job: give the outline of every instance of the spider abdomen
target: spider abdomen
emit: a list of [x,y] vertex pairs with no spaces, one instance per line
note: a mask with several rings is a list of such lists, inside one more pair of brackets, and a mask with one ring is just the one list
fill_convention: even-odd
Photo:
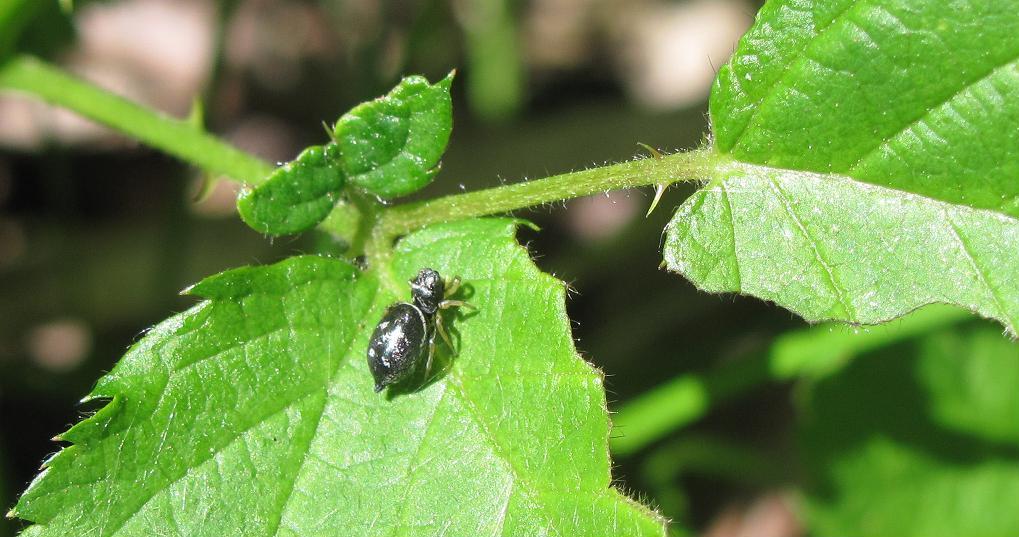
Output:
[[378,392],[390,385],[395,384],[409,377],[429,351],[430,336],[429,331],[429,316],[415,305],[407,303],[396,303],[389,307],[372,334],[367,352],[368,363],[375,382],[374,390]]

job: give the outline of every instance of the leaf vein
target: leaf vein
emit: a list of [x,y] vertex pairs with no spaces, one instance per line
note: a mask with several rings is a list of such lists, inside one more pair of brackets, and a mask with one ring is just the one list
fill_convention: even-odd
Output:
[[942,214],[959,245],[963,253],[969,262],[975,276],[987,290],[995,305],[1002,320],[1012,333],[1016,333],[1016,324],[1001,301],[998,290],[988,280],[987,275],[978,262],[972,250],[969,245],[964,239],[957,224],[947,210],[943,210]]
[[793,71],[793,67],[808,58],[806,52],[809,44],[818,41],[826,35],[842,17],[846,16],[852,8],[860,4],[862,0],[858,0],[849,3],[844,7],[822,26],[816,30],[816,34],[800,46],[800,56],[794,61],[787,62],[778,78],[762,94],[750,116],[734,138],[732,143],[734,147],[758,117],[760,110],[764,108],[763,103],[770,97],[785,83],[786,79]]
[[414,449],[414,453],[409,459],[404,479],[406,485],[403,490],[403,494],[399,502],[400,510],[400,523],[394,525],[390,537],[395,536],[399,530],[403,528],[406,523],[407,504],[407,500],[414,482],[414,474],[415,464],[421,456],[422,450],[425,443],[432,431],[438,409],[442,406],[448,393],[448,384],[444,382],[442,394],[437,398],[436,403],[432,409],[427,421],[426,429]]
[[847,299],[847,292],[838,282],[832,267],[822,254],[817,241],[810,233],[791,206],[788,195],[781,188],[772,176],[769,181],[777,197],[782,204],[785,211],[803,237],[810,245],[816,262],[824,271],[826,279],[836,298],[850,321],[855,321],[857,317],[856,312]]
[[[319,409],[315,424],[303,451],[300,462],[294,474],[285,500],[278,510],[278,516],[270,535],[278,535],[286,509],[293,495],[297,480],[308,458],[308,452],[312,443],[316,437],[328,404],[329,392],[328,387],[332,383],[345,361],[344,359],[351,351],[357,338],[353,333],[348,343],[329,376],[326,385],[325,399]],[[379,306],[375,303],[379,296],[379,285],[373,289],[373,294],[370,300],[371,305],[367,309],[364,315],[367,316]]]
[[217,450],[212,450],[193,464],[188,466],[181,474],[151,492],[146,500],[121,520],[107,533],[101,530],[99,535],[112,535],[119,531],[122,527],[146,506],[159,493],[172,486],[189,475],[190,471],[204,464],[213,458],[235,441],[251,430],[257,427],[269,419],[289,409],[309,396],[314,394],[318,390],[312,390],[300,395],[281,407],[273,410],[258,418],[235,435],[225,444]]
[[287,484],[287,491],[279,508],[275,510],[278,514],[270,527],[269,535],[278,535],[285,510],[291,499],[301,472],[307,459],[310,446],[317,434],[328,400],[328,391],[323,389],[323,400],[321,405],[319,405],[315,423],[310,433],[304,441],[303,451],[301,461],[293,472],[292,477]]
[[720,187],[721,192],[728,214],[729,226],[731,231],[733,268],[735,269],[735,292],[742,293],[742,280],[740,264],[736,242],[736,231],[732,207],[729,196],[728,190],[725,182],[721,182]]
[[[525,478],[525,474],[513,463],[512,459],[502,452],[502,449],[479,410],[475,408],[473,401],[468,398],[464,389],[461,375],[454,369],[449,373],[450,379],[449,384],[453,386],[468,412],[488,440],[489,445],[496,456],[505,462],[511,471],[515,482],[531,490],[534,495],[540,495],[540,488],[531,483]],[[551,517],[546,516],[549,528],[555,535],[563,535],[557,528]]]
[[938,105],[927,109],[924,113],[909,121],[894,133],[881,139],[877,144],[865,152],[848,168],[847,173],[851,175],[861,166],[863,162],[901,135],[914,127],[923,123],[935,113],[952,106],[952,101],[973,87],[991,79],[997,74],[1017,65],[1019,61],[1019,52],[1002,63],[997,65],[985,73],[965,83],[951,95],[942,100]]

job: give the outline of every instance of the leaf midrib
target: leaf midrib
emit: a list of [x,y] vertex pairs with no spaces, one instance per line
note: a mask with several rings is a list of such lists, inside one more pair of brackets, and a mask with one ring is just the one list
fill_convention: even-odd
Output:
[[[474,403],[467,395],[464,389],[462,372],[454,366],[450,368],[444,383],[446,387],[433,412],[418,448],[423,444],[434,419],[435,413],[446,396],[450,393],[447,387],[452,386],[458,397],[470,414],[472,419],[488,442],[489,448],[506,466],[512,473],[513,483],[518,483],[531,491],[531,499],[541,498],[542,490],[529,480],[523,472],[513,463],[512,458],[507,456],[495,436],[490,430],[486,421],[482,419],[482,414],[475,408]],[[471,278],[470,282],[497,281],[501,282],[510,281],[516,281],[522,283],[532,282],[513,274],[506,273],[497,278]],[[433,247],[444,242],[453,242],[457,247],[459,236],[444,236],[428,242],[424,247]],[[545,519],[548,523],[548,528],[558,535],[562,535],[560,531],[555,527],[552,519],[546,515]],[[543,273],[538,273],[537,277],[551,278],[553,284],[562,285],[559,281]],[[387,272],[392,275],[393,268],[391,264],[385,267]],[[511,500],[513,487],[510,487],[507,503]],[[396,526],[391,536],[395,536],[397,530],[402,526]],[[534,501],[540,508],[544,507],[544,503]],[[514,243],[515,247],[522,250],[527,255],[526,250]],[[421,244],[414,244],[413,249],[422,248]],[[500,523],[500,535],[504,528]],[[401,508],[406,509],[406,501]],[[409,482],[406,490],[410,489]],[[390,300],[396,300],[395,296]]]
[[817,240],[809,231],[791,205],[789,196],[772,176],[769,181],[775,195],[788,217],[805,241],[810,244],[811,250],[814,255],[815,264],[820,267],[825,275],[825,279],[847,318],[857,318],[858,316],[844,287],[839,283],[832,264],[822,252]]
[[[398,144],[399,148],[395,153],[387,156],[385,161],[381,162],[370,162],[370,168],[366,170],[355,173],[349,173],[351,178],[360,178],[378,175],[385,175],[383,169],[391,166],[399,158],[406,153],[406,146],[410,136],[410,125],[402,134],[402,138]],[[410,121],[411,114],[408,110],[408,113],[399,115],[384,112],[379,115],[384,117],[400,119]],[[398,107],[409,108],[405,101],[401,99]],[[355,116],[357,120],[363,123],[369,122],[360,116]],[[384,96],[370,102],[373,104],[388,97]]]
[[837,13],[809,39],[800,46],[800,52],[795,55],[795,61],[787,62],[782,72],[757,100],[755,108],[737,134],[732,138],[732,142],[726,151],[730,151],[738,145],[746,132],[755,121],[765,102],[774,95],[777,88],[782,87],[790,73],[794,71],[794,67],[799,68],[804,59],[810,59],[806,54],[808,48],[822,38],[845,16],[854,8],[867,0],[857,0],[846,5],[842,10]]
[[982,74],[964,82],[958,89],[935,105],[923,109],[924,113],[909,121],[894,133],[883,137],[879,142],[870,149],[864,152],[852,165],[848,167],[846,173],[852,175],[866,160],[899,136],[914,127],[924,122],[933,114],[940,111],[958,97],[968,90],[1010,67],[1014,67],[1019,60],[1019,50],[1016,53],[1002,62],[994,66]]
[[[359,333],[355,330],[349,342],[337,360],[334,368],[323,387],[326,392],[326,398],[315,419],[315,424],[302,451],[300,462],[293,473],[289,485],[288,492],[277,511],[278,515],[268,536],[278,536],[282,520],[293,494],[297,480],[300,476],[301,472],[309,457],[309,451],[312,444],[319,435],[319,430],[325,410],[328,406],[329,388],[335,385],[337,378],[346,358],[350,355],[355,343],[359,341]],[[371,305],[364,311],[363,318],[372,318],[374,313],[381,307],[380,294],[381,282],[376,282],[373,289]],[[351,285],[351,289],[356,288],[358,282],[356,278]]]

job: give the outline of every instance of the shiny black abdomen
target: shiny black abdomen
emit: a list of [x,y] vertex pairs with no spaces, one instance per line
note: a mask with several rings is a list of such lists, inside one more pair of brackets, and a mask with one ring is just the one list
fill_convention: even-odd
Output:
[[398,303],[389,307],[378,324],[370,339],[367,354],[368,365],[375,381],[375,392],[380,391],[387,386],[397,383],[409,377],[415,370],[418,363],[427,356],[429,344],[428,317],[421,309],[414,305],[406,303]]

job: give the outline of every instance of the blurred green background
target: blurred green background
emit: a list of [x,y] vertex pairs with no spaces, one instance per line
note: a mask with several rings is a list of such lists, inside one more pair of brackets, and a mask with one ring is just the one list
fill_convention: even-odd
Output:
[[[698,293],[688,282],[659,270],[661,230],[690,188],[671,188],[655,213],[644,219],[650,191],[613,192],[519,213],[543,229],[520,233],[540,267],[571,283],[575,291],[568,305],[580,351],[606,373],[610,406],[622,410],[613,433],[617,484],[671,517],[675,534],[791,536],[809,533],[879,535],[1006,534],[1019,524],[1006,510],[1019,494],[1019,351],[997,327],[939,307],[877,328],[810,327],[784,310],[753,299]],[[633,158],[640,142],[669,151],[699,146],[708,130],[706,99],[715,70],[726,61],[759,5],[735,0],[411,0],[253,1],[130,0],[63,5],[46,1],[0,0],[0,53],[34,52],[120,94],[182,118],[200,98],[209,130],[270,161],[284,161],[325,137],[321,127],[355,104],[386,92],[403,74],[422,73],[434,80],[456,67],[454,132],[441,174],[419,197],[431,197]],[[272,242],[245,227],[233,212],[234,189],[224,181],[205,189],[199,171],[64,112],[9,93],[0,93],[0,467],[0,503],[9,507],[57,445],[49,439],[82,417],[77,401],[147,327],[194,302],[177,292],[206,275],[244,264],[267,263],[297,253],[331,250],[332,239],[318,234]],[[17,530],[18,523],[0,520],[0,536]]]

